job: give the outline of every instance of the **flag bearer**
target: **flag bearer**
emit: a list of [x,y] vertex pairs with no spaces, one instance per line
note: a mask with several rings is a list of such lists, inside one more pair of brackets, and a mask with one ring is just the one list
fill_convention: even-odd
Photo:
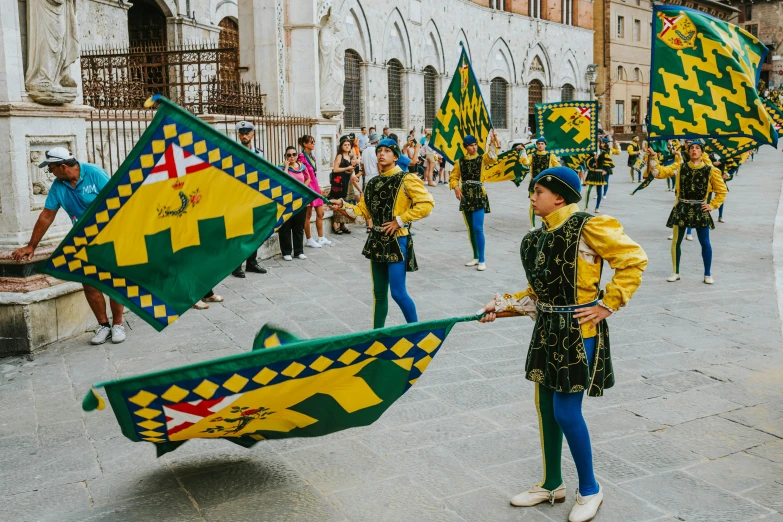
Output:
[[[561,165],[556,155],[550,152],[546,151],[546,145],[547,141],[545,137],[541,136],[536,141],[536,151],[530,158],[523,149],[522,156],[522,162],[530,168],[530,181],[528,189],[529,194],[532,198],[534,187],[534,180],[543,170]],[[531,227],[531,231],[535,229],[535,215],[532,204],[529,211]]]

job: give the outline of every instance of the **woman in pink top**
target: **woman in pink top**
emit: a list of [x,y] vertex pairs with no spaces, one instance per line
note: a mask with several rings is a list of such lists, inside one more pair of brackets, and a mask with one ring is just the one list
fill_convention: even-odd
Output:
[[[321,248],[322,245],[331,245],[332,242],[324,237],[323,226],[324,213],[325,209],[321,200],[317,199],[312,202],[307,208],[304,224],[304,231],[307,239],[306,246],[313,248]],[[313,137],[309,135],[303,135],[298,141],[302,151],[298,159],[304,166],[310,176],[310,181],[308,185],[317,193],[321,193],[320,186],[317,177],[317,163],[313,155],[315,145],[315,141]],[[318,234],[318,240],[312,239],[311,228],[311,217],[314,208],[316,215],[316,230]]]
[[[286,221],[278,230],[279,241],[282,255],[284,260],[291,261],[293,256],[302,260],[307,259],[303,252],[304,244],[304,224],[306,213],[303,211],[299,211]],[[295,147],[289,145],[285,152],[285,164],[283,168],[284,171],[298,181],[306,185],[310,185],[310,175],[306,169],[305,164],[298,160],[299,155]]]

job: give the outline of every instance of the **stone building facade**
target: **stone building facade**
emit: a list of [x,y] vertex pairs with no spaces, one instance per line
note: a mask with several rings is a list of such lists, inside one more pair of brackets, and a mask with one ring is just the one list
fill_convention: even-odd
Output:
[[729,4],[738,9],[738,17],[737,24],[756,36],[766,45],[769,51],[762,69],[761,78],[767,86],[778,89],[783,87],[783,0],[771,1],[764,0],[752,2],[748,1],[728,0]]

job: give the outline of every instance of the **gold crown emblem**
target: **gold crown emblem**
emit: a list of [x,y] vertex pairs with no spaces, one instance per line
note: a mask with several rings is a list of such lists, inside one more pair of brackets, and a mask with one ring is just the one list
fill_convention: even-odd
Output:
[[173,190],[174,189],[179,189],[183,187],[185,182],[179,179],[172,185]]

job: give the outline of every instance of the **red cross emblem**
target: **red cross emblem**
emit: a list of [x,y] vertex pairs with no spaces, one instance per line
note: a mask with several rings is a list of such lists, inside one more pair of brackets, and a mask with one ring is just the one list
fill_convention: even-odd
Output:
[[660,35],[661,36],[665,35],[669,29],[674,29],[679,21],[682,17],[682,15],[675,17],[667,17],[663,16],[662,19],[664,26]]

